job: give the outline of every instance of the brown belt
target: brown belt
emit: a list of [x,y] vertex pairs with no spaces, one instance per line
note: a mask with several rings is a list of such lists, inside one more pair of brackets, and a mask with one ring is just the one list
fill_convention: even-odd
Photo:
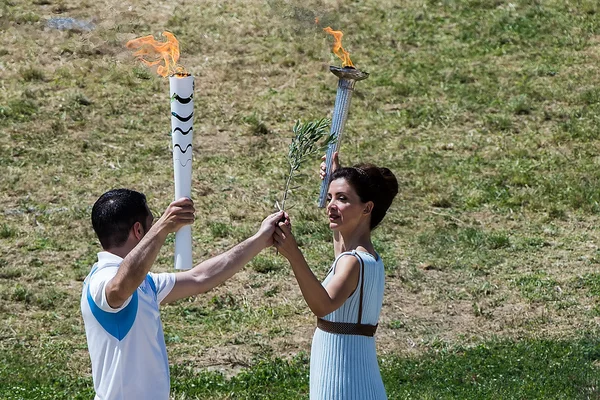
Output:
[[322,330],[331,333],[341,334],[356,335],[368,336],[372,337],[375,333],[378,325],[373,325],[353,323],[334,322],[328,321],[317,317],[317,327]]

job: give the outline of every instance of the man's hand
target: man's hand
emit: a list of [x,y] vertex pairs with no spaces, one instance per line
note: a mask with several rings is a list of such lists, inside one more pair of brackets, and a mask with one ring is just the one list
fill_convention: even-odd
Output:
[[193,223],[195,219],[195,210],[192,199],[187,198],[181,198],[171,203],[157,222],[158,227],[163,229],[168,233],[176,232],[182,227]]
[[[320,179],[324,181],[326,174],[326,155],[325,155],[320,159],[323,160],[320,165]],[[337,170],[340,166],[338,155],[338,152],[334,152],[333,157],[332,167],[330,172],[332,173]]]
[[273,235],[279,221],[284,220],[288,218],[286,213],[282,211],[279,211],[273,214],[272,214],[267,217],[262,221],[261,226],[255,236],[256,236],[264,248],[269,247],[273,245]]

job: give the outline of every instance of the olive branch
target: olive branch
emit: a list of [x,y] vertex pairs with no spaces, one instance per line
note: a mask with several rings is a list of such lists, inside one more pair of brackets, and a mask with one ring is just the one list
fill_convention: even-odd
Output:
[[295,173],[299,170],[303,163],[309,158],[324,151],[329,145],[335,141],[335,136],[331,133],[327,132],[330,122],[327,118],[302,123],[299,119],[295,124],[292,130],[295,135],[289,146],[287,158],[289,166],[289,171],[287,175],[281,206],[276,200],[276,205],[280,211],[285,210],[286,201],[291,190],[290,186]]

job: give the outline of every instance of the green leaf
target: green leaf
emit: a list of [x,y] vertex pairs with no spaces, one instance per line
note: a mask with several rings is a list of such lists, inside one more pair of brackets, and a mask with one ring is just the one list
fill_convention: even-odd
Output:
[[285,211],[285,203],[288,197],[290,190],[290,185],[293,179],[295,172],[299,170],[305,161],[324,151],[329,145],[335,141],[335,136],[327,131],[331,120],[324,118],[303,123],[299,120],[296,121],[292,129],[294,136],[289,146],[287,160],[290,168],[286,180],[281,207]]

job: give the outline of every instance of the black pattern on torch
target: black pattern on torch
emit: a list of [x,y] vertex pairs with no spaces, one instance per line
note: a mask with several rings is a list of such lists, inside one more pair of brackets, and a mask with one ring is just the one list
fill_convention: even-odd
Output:
[[355,83],[360,80],[368,78],[369,74],[354,68],[350,67],[341,68],[330,66],[330,71],[339,78],[336,97],[331,124],[331,134],[337,139],[329,145],[326,155],[326,174],[321,186],[319,201],[319,207],[324,208],[326,203],[334,152],[339,150],[341,139],[347,118]]

